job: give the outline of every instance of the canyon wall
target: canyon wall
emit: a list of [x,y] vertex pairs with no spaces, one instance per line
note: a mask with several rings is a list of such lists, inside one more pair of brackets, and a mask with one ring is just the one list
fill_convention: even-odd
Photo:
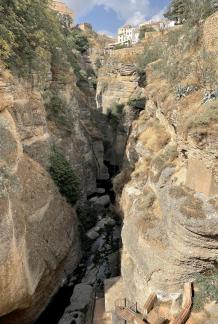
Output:
[[60,194],[47,171],[40,162],[45,160],[50,135],[47,128],[45,110],[39,92],[26,89],[20,85],[12,84],[12,80],[5,80],[2,70],[1,85],[0,133],[0,153],[1,189],[0,193],[1,201],[1,230],[0,276],[1,294],[0,312],[1,316],[11,313],[9,317],[1,317],[1,323],[30,323],[46,305],[50,297],[62,283],[67,265],[72,269],[76,266],[80,256],[80,251],[77,227],[77,220],[75,212]]
[[[135,108],[131,106],[131,102],[137,98],[143,102],[145,96],[144,93],[144,74],[140,76],[135,63],[138,52],[127,49],[121,55],[120,50],[111,53],[106,59],[103,66],[98,71],[98,80],[96,94],[97,111],[105,116],[105,123],[100,127],[105,144],[105,160],[109,161],[112,165],[117,165],[121,167],[125,158],[125,149],[127,140],[131,127],[133,121],[137,116],[140,110],[140,106]],[[116,55],[118,51],[120,55]]]
[[[50,165],[50,156],[54,146],[60,150],[80,180],[80,192],[79,199],[82,204],[88,195],[96,191],[96,178],[108,179],[108,172],[103,163],[104,151],[101,135],[96,126],[92,114],[93,95],[92,88],[88,86],[82,90],[76,86],[76,80],[72,70],[67,74],[68,78],[67,82],[61,82],[54,74],[48,75],[47,80],[19,80],[2,68],[1,72],[0,87],[1,100],[0,111],[0,184],[1,223],[0,228],[1,233],[0,276],[1,300],[0,307],[1,323],[32,323],[47,305],[50,299],[63,283],[67,275],[73,272],[81,256],[81,250],[79,241],[78,222],[75,210],[71,207],[61,195],[48,172]],[[55,109],[55,102],[50,98],[59,98],[63,104],[57,113]]]
[[[52,70],[43,81],[35,80],[18,80],[2,68],[0,72],[0,197],[1,216],[0,229],[1,234],[0,255],[0,323],[32,323],[46,306],[51,297],[63,283],[68,273],[73,272],[81,256],[78,231],[78,221],[75,211],[60,194],[49,173],[51,151],[54,146],[60,150],[80,180],[80,192],[79,203],[85,201],[88,196],[96,192],[96,180],[109,180],[109,174],[104,162],[123,170],[114,181],[114,188],[117,192],[119,206],[124,219],[122,234],[123,246],[121,270],[123,295],[142,308],[150,292],[156,292],[160,300],[176,300],[181,293],[184,282],[194,280],[195,274],[217,268],[218,250],[217,233],[218,188],[217,147],[217,100],[210,100],[203,104],[204,90],[199,88],[178,101],[165,78],[158,78],[153,63],[147,66],[146,75],[136,68],[137,56],[142,53],[143,47],[138,45],[130,49],[117,50],[105,56],[101,46],[80,58],[80,65],[86,73],[86,80],[78,81],[73,70]],[[214,16],[205,23],[203,40],[207,50],[217,52],[216,35],[210,29],[218,19]],[[96,68],[97,55],[101,56],[101,66]],[[97,88],[95,93],[96,73],[98,73]]]
[[[218,248],[218,233],[217,229],[218,209],[218,183],[217,146],[218,120],[217,99],[203,103],[204,89],[199,89],[179,101],[164,78],[158,78],[152,63],[146,68],[147,85],[145,89],[146,102],[145,109],[133,123],[126,149],[126,154],[129,164],[133,170],[129,181],[125,176],[119,175],[116,180],[116,185],[124,186],[119,202],[124,218],[124,223],[122,231],[123,248],[121,269],[124,288],[124,297],[138,304],[141,311],[149,293],[155,292],[160,300],[176,300],[182,291],[184,283],[195,280],[198,273],[213,271],[217,268]],[[206,21],[204,32],[204,42],[207,51],[214,50],[217,38],[211,26],[217,19],[217,13]]]

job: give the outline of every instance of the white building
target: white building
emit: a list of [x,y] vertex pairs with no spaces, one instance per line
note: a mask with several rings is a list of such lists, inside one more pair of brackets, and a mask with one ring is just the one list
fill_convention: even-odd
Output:
[[135,44],[139,42],[139,29],[136,27],[131,26],[133,25],[126,25],[118,29],[118,42],[119,44],[128,45]]
[[150,27],[157,31],[169,29],[174,27],[176,23],[175,21],[171,21],[167,19],[161,19],[163,20],[155,21],[151,21],[153,20],[146,21],[143,23],[139,25],[140,30],[141,29],[145,27]]
[[163,30],[175,27],[176,22],[175,21],[171,21],[167,19],[160,21],[160,30]]

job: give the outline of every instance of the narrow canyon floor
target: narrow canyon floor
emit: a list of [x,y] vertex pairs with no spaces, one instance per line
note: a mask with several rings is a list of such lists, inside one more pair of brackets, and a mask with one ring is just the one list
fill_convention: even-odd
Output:
[[105,161],[109,171],[110,177],[108,180],[102,180],[97,182],[97,191],[91,195],[88,200],[95,208],[97,215],[97,220],[96,225],[87,232],[87,240],[84,254],[79,265],[73,273],[68,276],[62,287],[53,298],[43,313],[35,323],[38,324],[62,324],[69,323],[73,324],[92,323],[94,315],[94,310],[97,300],[97,305],[102,303],[104,295],[104,281],[109,278],[120,276],[120,260],[121,238],[121,218],[117,213],[114,205],[115,201],[115,194],[113,190],[112,177],[118,173],[119,167],[111,165]]

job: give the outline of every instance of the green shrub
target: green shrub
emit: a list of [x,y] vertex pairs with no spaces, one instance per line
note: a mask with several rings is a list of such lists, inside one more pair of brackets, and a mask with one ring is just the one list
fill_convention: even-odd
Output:
[[79,219],[80,223],[79,225],[80,239],[82,246],[83,251],[87,252],[90,248],[92,243],[92,240],[89,239],[86,234],[88,230],[95,226],[97,222],[97,211],[93,204],[89,203],[91,202],[87,202],[83,205],[78,207],[77,210],[77,215]]
[[112,110],[110,109],[108,109],[107,112],[107,118],[109,123],[114,129],[115,130],[116,130],[119,124],[119,119],[118,115],[113,114]]
[[57,16],[49,7],[49,1],[35,0],[30,1],[28,0],[14,0],[6,1],[0,0],[0,28],[1,32],[0,43],[3,51],[0,51],[0,57],[14,72],[21,73],[28,73],[32,70],[39,71],[41,68],[41,64],[47,59],[47,55],[42,55],[42,53],[51,52],[56,49],[62,38],[61,27]]
[[178,23],[183,23],[185,22],[192,26],[200,23],[208,17],[217,10],[217,5],[216,0],[171,0],[171,2],[169,6],[167,11],[164,16],[170,20],[174,20]]
[[122,113],[125,105],[124,104],[114,103],[113,103],[110,108],[111,113],[114,115],[119,117]]
[[69,48],[73,48],[77,50],[81,53],[83,54],[84,53],[89,49],[89,43],[87,38],[83,33],[82,31],[76,28],[73,29],[69,30],[68,29],[67,38],[66,36],[67,47]]
[[60,193],[66,198],[69,203],[73,206],[76,202],[78,198],[79,194],[79,180],[77,176],[75,174],[69,163],[65,158],[61,152],[54,146],[52,149],[50,159],[50,166],[49,171],[52,178],[59,189]]
[[71,133],[71,129],[72,125],[69,119],[68,114],[69,107],[64,99],[54,88],[49,94],[47,100],[45,97],[45,105],[47,112],[48,118],[56,123],[57,126],[62,126],[62,128]]
[[70,64],[73,68],[78,70],[76,63],[78,60],[73,52],[75,49],[81,53],[87,52],[89,44],[85,35],[80,30],[70,27],[69,17],[62,17],[50,8],[50,0],[12,0],[8,1],[0,0],[0,59],[4,62],[6,66],[16,74],[23,77],[30,76],[34,71],[39,76],[42,72],[45,76],[49,70],[51,63],[59,65],[59,68],[63,68],[66,63]]
[[87,202],[83,205],[78,207],[77,210],[77,214],[81,224],[86,232],[90,229],[96,225],[97,221],[97,211],[93,204],[89,202]]
[[112,103],[111,107],[107,110],[107,116],[109,123],[113,126],[111,127],[116,128],[119,124],[120,120],[122,116],[122,113],[124,108],[124,104]]
[[197,290],[195,293],[194,298],[193,305],[193,309],[198,311],[202,309],[206,303],[208,303],[214,301],[218,302],[218,273],[217,271],[215,272],[207,275],[201,274],[197,274],[195,282],[196,282]]
[[201,22],[205,20],[211,15],[218,9],[216,0],[194,0],[196,1],[190,0],[185,0],[187,4],[186,7],[186,15],[185,20],[186,18],[186,23],[192,26],[200,24]]
[[[166,44],[162,44],[159,58],[161,59],[154,66],[154,72],[166,78],[173,87],[176,83],[180,83],[191,75],[196,79],[196,86],[212,89],[216,88],[217,80],[217,76],[216,71],[217,69],[215,55],[208,53],[204,50],[200,51],[197,57],[192,54],[191,59],[190,56],[189,51],[196,51],[201,47],[202,33],[202,26],[195,26],[191,28],[186,25],[177,30],[173,30],[168,33],[167,42]],[[185,90],[178,86],[177,96],[180,96],[181,92],[185,93]]]
[[145,97],[143,98],[133,98],[128,101],[128,105],[135,109],[142,110],[146,109],[145,108],[146,99]]

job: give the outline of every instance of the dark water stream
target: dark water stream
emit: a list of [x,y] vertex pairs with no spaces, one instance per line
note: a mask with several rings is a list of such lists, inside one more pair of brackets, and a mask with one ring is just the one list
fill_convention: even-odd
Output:
[[[119,275],[120,268],[119,261],[111,267],[108,260],[112,254],[120,249],[121,245],[120,235],[121,227],[119,217],[114,216],[114,226],[108,226],[103,230],[96,240],[93,240],[89,250],[83,258],[80,264],[66,283],[56,294],[50,302],[46,309],[35,323],[36,324],[58,324],[64,313],[66,308],[70,305],[70,300],[76,284],[81,283],[85,276],[87,276],[86,270],[95,263],[98,268],[98,271],[95,284],[95,288],[99,296],[103,295],[103,283],[105,279]],[[109,207],[104,209],[102,219],[111,215],[112,207],[115,201],[115,194],[113,190],[112,179],[119,171],[119,167],[111,165],[107,162],[105,162],[109,172],[110,178],[107,180],[97,180],[97,187],[100,188],[105,189],[105,193],[98,193],[91,195],[88,199],[105,195],[110,195],[111,204]]]

